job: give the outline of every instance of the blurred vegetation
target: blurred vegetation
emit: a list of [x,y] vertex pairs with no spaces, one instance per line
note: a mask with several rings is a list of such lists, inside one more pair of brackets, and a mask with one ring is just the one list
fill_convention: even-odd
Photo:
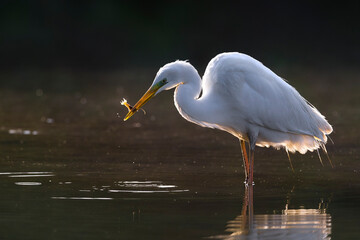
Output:
[[122,69],[130,67],[157,67],[175,59],[188,59],[201,70],[205,68],[208,61],[218,53],[226,51],[237,51],[249,54],[260,60],[276,65],[286,65],[289,61],[295,64],[334,66],[359,64],[360,57],[359,4],[334,3],[318,4],[314,3],[281,1],[261,3],[246,1],[229,2],[189,1],[65,1],[58,0],[48,1],[20,1],[2,0],[0,4],[0,71],[7,71],[44,68],[77,70]]

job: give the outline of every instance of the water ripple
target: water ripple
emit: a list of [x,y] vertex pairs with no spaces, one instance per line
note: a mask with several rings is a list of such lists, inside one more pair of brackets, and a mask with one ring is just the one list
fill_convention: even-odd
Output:
[[15,185],[26,186],[39,186],[43,184],[40,182],[15,182]]
[[51,199],[60,200],[113,200],[113,198],[101,197],[51,197]]
[[41,175],[48,174],[54,174],[51,172],[0,172],[0,175],[30,175],[37,174]]
[[9,134],[14,135],[37,135],[40,133],[36,130],[20,129],[9,129],[8,132]]
[[116,185],[116,187],[120,187],[120,189],[109,189],[108,192],[113,193],[145,193],[149,194],[154,193],[176,193],[187,192],[190,190],[184,189],[175,189],[179,187],[178,186],[171,184],[165,184],[161,181],[118,181]]
[[186,190],[109,190],[109,192],[114,193],[175,193],[186,192],[190,191],[188,190],[184,189]]
[[47,177],[56,176],[53,174],[27,174],[25,175],[10,175],[7,177],[16,178],[21,178],[36,177]]

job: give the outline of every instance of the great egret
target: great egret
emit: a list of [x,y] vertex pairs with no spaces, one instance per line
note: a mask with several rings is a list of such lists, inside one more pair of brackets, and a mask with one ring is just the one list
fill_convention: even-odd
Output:
[[[137,103],[132,107],[125,102],[129,110],[123,121],[128,119],[154,96],[164,90],[175,88],[174,101],[177,109],[182,117],[189,121],[204,127],[215,128],[228,132],[239,139],[243,157],[246,183],[253,184],[254,151],[256,146],[264,147],[285,148],[286,152],[299,152],[303,154],[309,151],[317,150],[321,147],[326,152],[327,135],[332,132],[332,127],[321,113],[285,81],[260,62],[245,54],[234,52],[219,54],[210,61],[206,69],[202,80],[194,67],[186,61],[176,61],[165,65],[158,71],[152,85]],[[249,158],[246,149],[245,142],[249,142]]]

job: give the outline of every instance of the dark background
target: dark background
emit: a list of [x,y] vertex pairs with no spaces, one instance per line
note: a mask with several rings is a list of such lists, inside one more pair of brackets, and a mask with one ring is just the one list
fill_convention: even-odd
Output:
[[[273,213],[284,213],[285,204],[289,202],[289,209],[315,209],[324,204],[332,219],[319,221],[331,231],[331,239],[359,239],[360,165],[360,68],[360,10],[358,5],[341,2],[310,3],[305,1],[198,1],[93,1],[59,0],[29,1],[0,1],[0,239],[202,239],[209,236],[228,234],[225,230],[241,212],[244,189],[243,182],[244,178],[239,142],[228,133],[199,127],[186,121],[178,114],[173,102],[173,91],[159,94],[145,106],[146,116],[140,111],[127,121],[122,121],[128,110],[119,103],[124,96],[133,105],[149,87],[159,67],[177,59],[187,59],[203,74],[206,65],[216,54],[226,51],[237,51],[249,54],[262,62],[276,73],[285,78],[328,119],[334,130],[326,147],[335,168],[331,168],[324,153],[320,153],[325,167],[320,164],[316,152],[304,154],[290,154],[295,171],[292,172],[285,151],[257,147],[255,155],[254,226]],[[122,181],[141,181],[145,180],[157,181],[191,190],[183,195],[168,193],[134,194],[110,193],[110,189],[121,189],[117,185]],[[299,214],[302,221],[292,226],[298,229],[312,225]],[[36,186],[21,186],[16,184],[27,181],[43,184]],[[111,197],[114,201],[97,201],[93,197]],[[78,197],[92,197],[87,200],[55,199]],[[34,172],[46,174],[35,178]]]
[[350,66],[356,67],[360,62],[360,23],[358,3],[310,3],[302,1],[267,1],[263,2],[253,1],[140,1],[11,1],[0,1],[0,71],[5,72],[29,69],[41,69],[100,70],[111,70],[131,68],[157,68],[168,62],[178,59],[187,59],[202,71],[209,60],[218,53],[226,51],[239,51],[250,55],[271,66],[293,64],[327,67]]

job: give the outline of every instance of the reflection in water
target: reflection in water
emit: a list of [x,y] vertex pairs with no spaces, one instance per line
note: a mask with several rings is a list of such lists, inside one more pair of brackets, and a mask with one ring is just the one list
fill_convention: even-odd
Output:
[[226,231],[231,235],[215,236],[209,238],[216,239],[239,240],[242,239],[331,239],[331,215],[326,213],[326,209],[323,203],[320,203],[318,209],[288,209],[288,203],[285,207],[281,214],[253,214],[253,186],[246,187],[245,192],[242,213],[233,220],[228,221]]

